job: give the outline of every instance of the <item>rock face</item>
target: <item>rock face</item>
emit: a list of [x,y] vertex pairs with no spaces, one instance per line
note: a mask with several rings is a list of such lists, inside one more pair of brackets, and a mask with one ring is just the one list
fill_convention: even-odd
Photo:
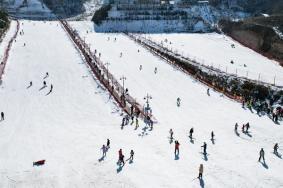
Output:
[[264,55],[277,60],[281,63],[283,67],[283,38],[281,33],[283,26],[283,16],[271,16],[269,17],[261,17],[251,18],[240,22],[222,21],[221,20],[219,24],[222,29],[222,31],[229,35],[241,43],[254,50]]

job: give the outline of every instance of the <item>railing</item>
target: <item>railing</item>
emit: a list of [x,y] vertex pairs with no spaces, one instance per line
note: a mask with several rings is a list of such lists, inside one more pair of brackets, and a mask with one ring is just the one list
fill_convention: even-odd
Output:
[[83,56],[88,65],[94,74],[97,78],[109,92],[114,98],[115,100],[119,105],[127,114],[131,114],[131,106],[133,106],[136,113],[140,112],[141,116],[139,116],[145,120],[146,120],[148,116],[150,117],[153,122],[157,122],[153,115],[144,112],[143,107],[132,97],[128,94],[125,93],[124,89],[114,76],[106,68],[100,58],[95,55],[97,54],[93,54],[90,49],[88,45],[82,40],[75,30],[73,30],[69,24],[64,20],[60,20],[61,24]]
[[[199,81],[204,84],[210,87],[232,99],[238,102],[242,102],[242,96],[236,94],[231,92],[226,88],[222,86],[219,86],[212,80],[207,79],[206,77],[201,75],[200,72],[205,72],[210,75],[219,75],[219,77],[224,76],[228,76],[234,78],[240,78],[238,77],[234,75],[229,75],[225,72],[219,70],[212,67],[206,66],[189,59],[183,57],[179,54],[175,54],[175,53],[165,48],[154,42],[139,35],[137,35],[126,33],[127,36],[147,49],[154,54],[160,57],[170,64],[177,67],[182,71],[192,76]],[[279,86],[271,86],[273,87],[280,88]],[[249,79],[243,78],[240,79],[247,80]],[[271,85],[271,84],[264,83],[264,84]]]

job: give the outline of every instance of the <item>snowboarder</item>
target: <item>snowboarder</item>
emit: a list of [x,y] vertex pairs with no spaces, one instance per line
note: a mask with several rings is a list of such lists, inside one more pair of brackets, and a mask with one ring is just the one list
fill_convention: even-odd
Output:
[[139,68],[140,72],[142,69],[142,65],[140,65]]
[[203,145],[204,146],[200,146],[203,147],[203,154],[207,155],[205,154],[207,154],[206,149],[207,149],[207,145],[205,141]]
[[130,161],[133,161],[134,152],[135,151],[131,150],[130,155]]
[[106,156],[107,148],[103,143],[103,145],[101,149],[103,153],[103,157],[105,157]]
[[111,140],[107,139],[107,147],[109,150],[110,146],[110,141]]
[[1,112],[1,121],[4,121],[4,112]]
[[177,106],[180,107],[180,104],[181,100],[178,96],[177,101]]
[[207,95],[210,96],[210,89],[208,87],[207,91]]
[[264,152],[263,148],[261,148],[260,153],[259,152],[260,156],[258,161],[260,162],[262,158],[264,163],[265,163]]
[[189,132],[189,136],[192,140],[194,130],[192,127]]
[[178,141],[175,141],[175,153],[174,151],[175,155],[179,155],[179,147],[180,145]]
[[211,133],[211,139],[213,142],[214,139],[214,135],[215,137],[213,130]]
[[171,129],[169,131],[171,141],[173,138],[173,130]]
[[156,75],[157,71],[157,67],[155,67],[154,72]]
[[200,164],[199,170],[199,174],[198,178],[201,179],[202,179],[203,171],[203,164]]
[[275,143],[273,150],[274,148],[274,154],[277,155],[278,155],[278,149],[279,147],[277,142],[276,145]]

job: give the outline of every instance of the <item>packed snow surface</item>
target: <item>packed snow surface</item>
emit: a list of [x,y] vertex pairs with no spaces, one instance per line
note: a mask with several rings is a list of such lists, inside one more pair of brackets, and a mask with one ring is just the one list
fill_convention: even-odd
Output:
[[[72,22],[72,26],[76,28],[78,32],[91,46],[92,50],[97,49],[103,61],[110,63],[109,70],[118,78],[123,75],[127,78],[124,85],[129,89],[129,93],[136,98],[139,103],[144,104],[144,97],[147,93],[151,95],[150,105],[158,122],[150,132],[140,120],[140,127],[136,130],[130,124],[121,130],[120,126],[122,117],[117,107],[106,91],[101,88],[82,60],[80,55],[58,22],[37,22],[21,21],[21,27],[24,31],[24,35],[19,35],[13,46],[0,90],[0,111],[5,111],[5,120],[0,122],[0,187],[148,187],[283,187],[282,173],[283,161],[272,153],[274,143],[283,144],[282,125],[276,125],[266,116],[261,117],[241,108],[239,104],[211,91],[211,96],[207,96],[206,87],[153,55],[122,34],[105,34],[93,32],[93,25],[89,22]],[[133,164],[127,161],[122,169],[117,168],[118,151],[121,147],[127,159],[132,148],[135,152]],[[238,137],[234,132],[234,125],[237,121],[240,125],[249,122],[251,126],[250,136],[242,133]],[[171,127],[174,132],[174,138],[180,142],[180,156],[176,158],[174,154],[174,144],[169,144],[168,132]],[[101,160],[102,153],[100,149],[108,137],[112,141],[105,160]],[[265,149],[266,166],[256,161],[261,147]],[[203,180],[196,179],[200,163],[204,163],[204,175]],[[201,152],[201,146],[205,140],[208,145],[208,154],[206,159]],[[42,166],[32,166],[32,162],[45,158],[46,164]],[[188,132],[191,127],[195,129],[193,144],[188,137]],[[212,129],[216,135],[214,144],[209,140]],[[42,88],[46,71],[50,75],[46,78],[47,88]],[[176,106],[176,98],[181,97],[181,107]],[[49,94],[50,84],[54,85],[53,91]],[[28,88],[30,80],[34,84]],[[153,73],[157,66],[157,74]],[[142,70],[138,69],[142,64]]]

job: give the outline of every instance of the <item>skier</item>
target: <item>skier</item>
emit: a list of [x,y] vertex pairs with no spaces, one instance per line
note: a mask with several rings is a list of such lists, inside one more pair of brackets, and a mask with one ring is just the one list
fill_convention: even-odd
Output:
[[46,81],[43,81],[43,84],[45,88],[46,86]]
[[157,71],[157,67],[155,67],[154,72],[156,75]]
[[122,155],[120,161],[120,163],[123,163],[123,167],[125,165],[124,156],[125,155]]
[[192,140],[193,135],[192,135],[194,131],[194,129],[192,127],[189,132],[191,134],[189,136]]
[[181,100],[178,96],[177,101],[177,105],[179,108]]
[[278,155],[278,149],[279,147],[277,142],[274,146],[274,154],[277,155]]
[[235,132],[239,131],[237,130],[238,128],[238,123],[236,123],[235,125],[235,129],[234,127]]
[[49,77],[49,73],[47,71],[45,77],[45,78]]
[[215,137],[213,130],[211,133],[211,140],[214,140],[214,135]]
[[210,96],[210,91],[209,93],[210,89],[208,87],[207,91],[207,95]]
[[242,131],[244,134],[245,130],[245,124],[243,124],[242,127]]
[[125,125],[125,117],[123,117],[122,120],[121,128],[122,130]]
[[4,112],[1,112],[1,121],[5,120],[4,119]]
[[173,130],[171,129],[169,131],[171,141],[173,138]]
[[121,148],[118,152],[119,158],[118,163],[120,164],[122,162],[123,158],[122,155],[123,157],[122,150]]
[[30,81],[30,83],[29,87],[33,86],[32,85],[32,81]]
[[249,130],[250,126],[248,122],[245,126],[246,128],[246,133],[248,133],[248,128]]
[[130,115],[132,118],[133,115],[134,107],[135,106],[131,105],[130,110]]
[[207,145],[205,141],[203,145],[204,146],[200,146],[203,147],[203,153],[206,154],[207,154],[206,149],[207,149]]
[[178,141],[175,141],[175,153],[174,151],[175,155],[179,155],[179,147],[180,145]]
[[103,145],[101,149],[103,153],[103,157],[105,157],[106,156],[107,148],[103,143]]
[[110,146],[110,141],[111,140],[107,139],[107,147],[109,150]]
[[201,179],[202,179],[203,171],[203,164],[200,164],[199,170],[199,174],[198,178]]
[[50,93],[51,93],[53,89],[53,85],[51,83]]
[[135,129],[137,129],[139,126],[139,122],[137,117],[136,120],[136,125]]
[[135,151],[131,150],[130,155],[130,161],[133,161],[134,152]]
[[133,125],[134,121],[134,115],[132,115],[131,118],[131,125]]
[[122,56],[122,52],[120,52],[120,59]]
[[142,69],[142,65],[140,65],[139,68],[140,72]]
[[262,161],[261,160],[262,157],[264,163],[265,163],[264,152],[263,148],[261,148],[260,153],[259,152],[260,156],[258,162]]

